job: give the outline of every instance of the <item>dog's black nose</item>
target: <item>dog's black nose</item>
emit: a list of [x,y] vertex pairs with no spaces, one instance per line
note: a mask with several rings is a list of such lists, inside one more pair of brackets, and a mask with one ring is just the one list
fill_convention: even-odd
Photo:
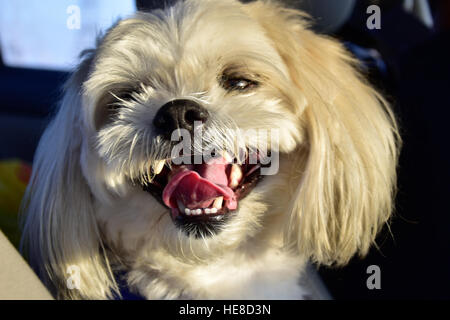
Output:
[[208,111],[200,105],[194,101],[185,99],[177,99],[169,102],[162,106],[158,111],[153,121],[154,126],[163,134],[170,136],[174,130],[179,128],[191,131],[194,129],[194,122],[197,121],[205,123],[208,118]]

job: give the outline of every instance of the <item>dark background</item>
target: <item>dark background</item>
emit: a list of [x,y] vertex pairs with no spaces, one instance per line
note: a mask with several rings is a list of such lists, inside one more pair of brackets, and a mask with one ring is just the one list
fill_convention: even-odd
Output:
[[[350,19],[336,34],[339,38],[368,47],[377,48],[388,66],[389,75],[382,77],[375,71],[369,72],[369,77],[390,100],[399,119],[404,143],[399,164],[398,192],[394,217],[391,222],[390,232],[386,227],[377,239],[379,249],[373,247],[368,256],[363,260],[356,258],[345,268],[337,269],[321,268],[320,273],[332,294],[337,298],[369,299],[414,298],[441,299],[450,297],[450,207],[448,202],[450,194],[450,177],[448,145],[448,119],[450,103],[450,39],[449,35],[450,1],[431,1],[436,24],[433,30],[427,29],[417,20],[403,11],[399,1],[381,2],[382,29],[370,31],[365,28],[365,13],[366,3],[359,1]],[[365,283],[368,276],[365,269],[373,263],[381,268],[381,290],[368,290]]]
[[[364,259],[354,258],[348,266],[341,268],[320,267],[319,272],[332,296],[337,299],[450,299],[450,210],[448,201],[450,197],[450,177],[448,145],[448,137],[450,98],[450,0],[430,1],[436,25],[431,29],[425,27],[419,20],[402,10],[401,1],[357,1],[350,17],[341,27],[327,32],[347,43],[378,50],[386,68],[377,68],[372,61],[363,61],[367,67],[366,75],[391,102],[399,119],[404,143],[399,164],[399,177],[396,211],[389,227],[382,231],[377,240],[378,248],[374,247]],[[31,163],[36,145],[61,94],[60,87],[68,75],[63,72],[12,68],[2,65],[0,59],[0,159],[19,158]],[[366,26],[367,6],[374,3],[381,6],[381,30],[368,30]],[[381,290],[369,290],[366,285],[367,269],[371,265],[378,265],[381,270]],[[138,8],[160,5],[160,1],[138,1]]]

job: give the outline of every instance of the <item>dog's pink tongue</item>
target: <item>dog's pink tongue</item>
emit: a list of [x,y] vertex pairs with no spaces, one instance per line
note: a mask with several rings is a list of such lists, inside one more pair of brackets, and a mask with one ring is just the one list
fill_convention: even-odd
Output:
[[237,205],[234,192],[228,186],[228,179],[226,171],[229,164],[222,158],[216,158],[205,164],[190,166],[184,166],[171,178],[163,191],[163,200],[166,205],[171,208],[178,208],[177,200],[180,200],[186,207],[191,209],[196,208],[206,208],[210,206],[216,197],[223,196],[227,207],[232,210],[236,209]]

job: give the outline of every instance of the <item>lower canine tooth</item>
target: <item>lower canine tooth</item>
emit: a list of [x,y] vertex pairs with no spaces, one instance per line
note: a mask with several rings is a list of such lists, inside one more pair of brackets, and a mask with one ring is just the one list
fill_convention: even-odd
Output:
[[187,215],[191,215],[191,210],[187,208],[185,208],[185,214]]
[[235,164],[233,164],[231,168],[229,179],[230,179],[229,187],[232,188],[234,188],[238,186],[243,176],[242,171],[239,165]]
[[220,209],[222,206],[223,200],[223,196],[219,197],[218,197],[214,200],[213,207],[213,208]]
[[223,150],[221,153],[222,157],[224,158],[227,163],[231,163],[233,160],[229,153],[227,151]]
[[160,173],[161,173],[162,170],[165,164],[165,161],[163,160],[157,160],[159,161],[155,161],[153,165],[153,170],[156,175]]

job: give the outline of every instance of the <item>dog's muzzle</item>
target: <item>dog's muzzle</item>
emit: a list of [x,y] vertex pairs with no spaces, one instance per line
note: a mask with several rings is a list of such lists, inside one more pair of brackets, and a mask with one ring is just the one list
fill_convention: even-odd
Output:
[[[250,164],[249,158],[258,160],[259,154],[255,150],[251,156],[249,150],[245,150],[246,158],[242,159],[233,158],[227,151],[221,151],[216,155],[206,158],[200,153],[201,162],[198,158],[198,154],[192,151],[190,155],[185,156],[182,164],[173,160],[161,160],[153,161],[149,175],[143,176],[143,189],[153,195],[156,199],[170,210],[173,221],[189,235],[200,237],[210,236],[219,232],[225,221],[237,211],[240,202],[255,186],[261,177],[261,163],[257,161]],[[207,110],[195,101],[183,99],[177,99],[167,103],[158,110],[153,122],[154,126],[161,136],[167,140],[171,139],[173,132],[180,129],[185,129],[191,134],[198,128],[197,123],[201,124],[202,130],[207,127],[210,114]]]
[[175,165],[169,161],[165,161],[152,170],[152,179],[146,178],[148,182],[143,184],[143,189],[151,194],[161,203],[170,209],[172,219],[177,226],[182,228],[188,234],[197,237],[214,235],[220,231],[221,227],[237,210],[239,206],[239,201],[248,195],[262,177],[261,172],[262,164],[248,164],[248,156],[246,162],[236,163],[237,159],[233,159],[224,151],[222,154],[209,160],[205,163]]

